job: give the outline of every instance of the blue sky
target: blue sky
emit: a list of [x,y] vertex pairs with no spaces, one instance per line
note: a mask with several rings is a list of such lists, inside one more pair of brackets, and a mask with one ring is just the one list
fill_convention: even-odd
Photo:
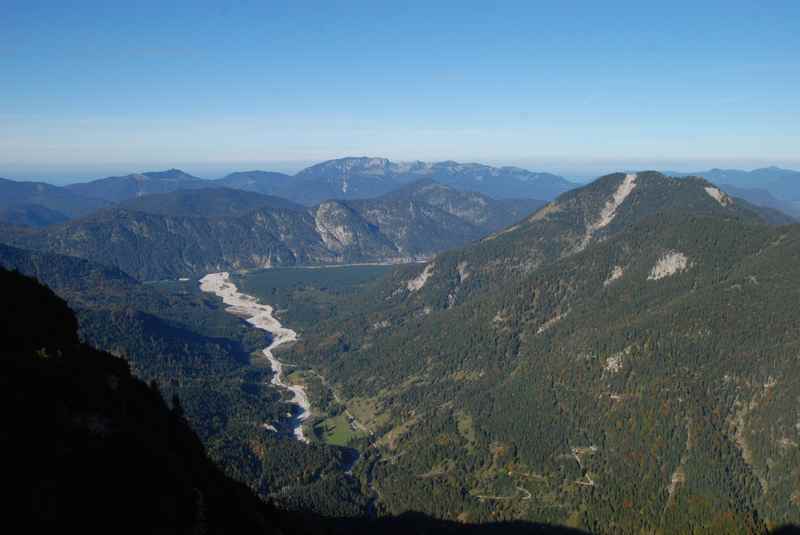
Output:
[[641,2],[348,2],[121,2],[3,1],[0,16],[0,176],[63,176],[179,166],[207,174],[255,166],[288,169],[308,162],[347,155],[371,155],[402,159],[451,159],[520,164],[536,169],[591,173],[624,166],[696,169],[710,165],[748,167],[770,164],[800,167],[800,2]]

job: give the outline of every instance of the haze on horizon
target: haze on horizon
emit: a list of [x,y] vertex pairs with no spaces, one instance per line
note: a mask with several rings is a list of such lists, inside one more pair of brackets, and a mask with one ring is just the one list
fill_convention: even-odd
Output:
[[76,3],[11,1],[5,2],[0,27],[0,177],[60,181],[176,166],[207,178],[254,167],[291,172],[313,162],[350,155],[380,156],[398,160],[455,160],[519,166],[577,177],[623,168],[655,168],[688,171],[714,167],[751,168],[770,165],[800,168],[800,83],[800,38],[796,30],[800,7],[796,2],[673,2],[657,6],[639,2],[578,2],[567,6],[508,1],[497,7],[478,2],[412,2],[401,10],[389,3],[265,2],[226,7],[217,2]]

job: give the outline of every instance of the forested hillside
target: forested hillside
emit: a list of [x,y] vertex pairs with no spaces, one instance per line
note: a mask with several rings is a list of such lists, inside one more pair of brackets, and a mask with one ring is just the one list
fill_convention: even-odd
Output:
[[677,211],[688,214],[700,214],[767,223],[792,221],[787,218],[774,219],[774,213],[729,196],[712,184],[700,178],[672,178],[653,171],[628,175],[620,173],[604,176],[584,187],[564,194],[520,222],[467,247],[446,252],[424,267],[410,268],[397,276],[410,279],[427,271],[425,292],[408,292],[409,299],[424,302],[432,306],[463,298],[475,292],[499,288],[549,262],[581,251],[656,214]]
[[282,198],[243,190],[219,187],[194,190],[183,190],[161,194],[146,195],[120,203],[120,207],[130,210],[155,214],[185,217],[199,217],[210,218],[240,216],[261,208],[269,208],[303,210],[302,206]]
[[145,196],[116,208],[98,212],[88,217],[43,229],[0,228],[0,240],[23,248],[78,257],[115,267],[141,280],[174,279],[219,271],[275,266],[312,265],[376,262],[400,263],[428,257],[449,248],[466,244],[524,217],[542,203],[534,201],[495,201],[478,194],[467,194],[425,181],[381,198],[358,201],[327,201],[313,208],[301,207],[283,199],[227,189],[200,189]]
[[[77,322],[65,302],[34,280],[0,268],[0,288],[4,297],[0,310],[1,334],[4,348],[0,381],[3,405],[14,408],[5,420],[0,439],[5,455],[4,482],[13,491],[7,500],[7,520],[32,532],[63,530],[85,533],[245,533],[282,534],[423,533],[439,532],[482,533],[574,533],[564,529],[528,524],[480,526],[449,523],[418,515],[379,519],[344,519],[283,510],[262,501],[244,485],[228,477],[209,460],[198,437],[187,424],[181,398],[173,397],[170,405],[166,404],[155,381],[149,386],[132,376],[126,362],[78,341]],[[270,468],[271,478],[281,478],[281,461],[276,460]]]
[[587,187],[564,195],[518,226],[461,250],[441,255],[422,268],[398,270],[375,294],[356,296],[330,319],[305,329],[298,344],[282,358],[318,369],[351,413],[375,435],[366,475],[389,513],[415,509],[438,517],[485,521],[515,518],[579,526],[600,533],[638,532],[642,530],[756,532],[800,520],[800,437],[796,426],[797,370],[796,310],[800,239],[798,227],[768,226],[760,215],[700,179],[677,180],[651,173],[607,176]]
[[[307,447],[284,438],[285,416],[292,408],[270,383],[271,371],[267,365],[251,356],[269,343],[268,337],[224,311],[215,299],[199,291],[194,284],[141,284],[119,271],[76,258],[28,251],[0,245],[0,266],[18,270],[48,283],[76,311],[81,341],[125,359],[138,379],[157,384],[166,397],[179,396],[187,419],[209,450],[211,456],[230,475],[243,482],[264,498],[279,494],[284,503],[306,510],[338,516],[354,516],[366,512],[366,499],[351,479],[345,478],[341,468],[348,454],[346,450],[322,444]],[[329,497],[324,494],[325,485],[340,489]],[[316,496],[308,497],[316,483]],[[263,424],[270,424],[277,432],[267,429]]]

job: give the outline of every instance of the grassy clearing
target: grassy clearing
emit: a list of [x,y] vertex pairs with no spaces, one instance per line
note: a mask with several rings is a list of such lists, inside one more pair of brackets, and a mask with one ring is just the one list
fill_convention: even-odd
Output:
[[325,443],[338,446],[346,446],[353,440],[364,436],[363,432],[356,430],[350,422],[350,419],[343,413],[337,416],[328,418],[317,424],[315,428],[322,439]]

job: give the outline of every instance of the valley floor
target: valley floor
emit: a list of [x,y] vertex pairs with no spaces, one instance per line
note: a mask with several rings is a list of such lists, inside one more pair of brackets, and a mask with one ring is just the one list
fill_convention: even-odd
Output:
[[272,351],[280,345],[297,340],[297,332],[284,327],[273,315],[273,306],[260,304],[254,297],[239,292],[237,288],[230,280],[230,274],[226,272],[207,274],[200,281],[200,287],[202,291],[216,294],[228,306],[226,310],[232,314],[246,318],[247,322],[257,328],[268,332],[273,336],[270,345],[261,351],[269,361],[273,371],[271,383],[279,388],[287,390],[292,393],[292,403],[299,408],[299,412],[292,415],[291,427],[296,438],[303,442],[308,442],[303,429],[303,423],[310,416],[311,406],[304,387],[300,385],[287,384],[284,380],[283,364],[274,355]]

